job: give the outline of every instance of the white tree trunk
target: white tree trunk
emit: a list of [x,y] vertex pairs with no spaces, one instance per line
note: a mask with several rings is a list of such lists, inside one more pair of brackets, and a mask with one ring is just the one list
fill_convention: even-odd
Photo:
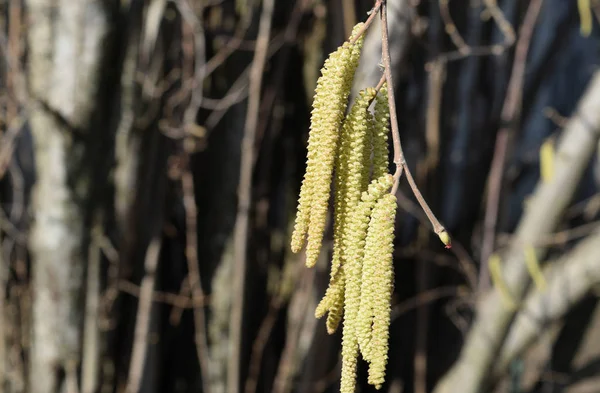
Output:
[[[104,42],[107,32],[106,13],[103,2],[94,0],[27,0],[29,22],[28,29],[29,63],[28,68],[31,128],[34,137],[37,179],[32,202],[33,222],[31,228],[30,246],[32,261],[32,277],[33,305],[31,361],[29,371],[29,392],[37,393],[78,390],[75,372],[80,360],[80,330],[82,323],[82,289],[85,255],[82,245],[85,213],[82,206],[89,197],[89,180],[85,174],[90,164],[85,162],[86,150],[84,133],[88,130],[97,92]],[[63,382],[58,379],[63,371],[66,378]]]

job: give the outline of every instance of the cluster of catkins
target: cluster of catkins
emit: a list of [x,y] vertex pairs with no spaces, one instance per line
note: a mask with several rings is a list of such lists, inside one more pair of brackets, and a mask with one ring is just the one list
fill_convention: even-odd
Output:
[[[306,243],[306,263],[308,267],[314,266],[319,256],[326,222],[332,179],[334,184],[334,246],[329,286],[315,313],[318,319],[328,313],[326,325],[330,335],[335,331],[343,316],[342,370],[341,393],[353,393],[356,385],[356,371],[359,352],[369,364],[368,382],[380,389],[384,381],[387,360],[391,295],[393,291],[393,243],[396,197],[390,193],[394,178],[388,172],[388,154],[389,110],[386,84],[378,91],[370,87],[361,92],[346,115],[349,94],[360,55],[363,39],[354,37],[361,29],[362,23],[355,27],[349,41],[332,53],[325,63],[315,91],[308,147],[307,168],[300,192],[299,203],[294,232],[292,236],[292,252],[299,252]],[[368,109],[375,100],[374,114]]]

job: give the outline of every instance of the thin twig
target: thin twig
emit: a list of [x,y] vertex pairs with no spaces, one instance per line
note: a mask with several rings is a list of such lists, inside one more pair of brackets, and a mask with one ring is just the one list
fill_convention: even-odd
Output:
[[391,66],[387,20],[387,2],[383,1],[381,6],[382,52],[382,56],[384,67],[384,73],[387,81],[388,91],[388,100],[390,112],[390,118],[394,152],[393,161],[396,166],[396,170],[394,174],[394,184],[392,188],[391,193],[395,194],[398,188],[400,178],[403,171],[406,172],[406,176],[410,186],[417,200],[429,219],[433,227],[433,231],[439,235],[443,232],[445,232],[445,228],[439,222],[429,207],[419,190],[411,174],[403,153],[401,143],[395,102],[394,87]]
[[264,351],[269,340],[269,338],[277,321],[277,318],[283,304],[282,297],[278,296],[272,300],[267,314],[261,325],[253,345],[250,361],[249,375],[245,383],[245,393],[256,393],[260,372],[261,365]]
[[444,22],[446,32],[450,37],[452,41],[457,48],[459,53],[466,56],[471,52],[471,48],[465,41],[458,30],[453,20],[448,6],[449,0],[439,0],[440,14]]
[[249,212],[251,205],[253,163],[254,159],[254,144],[259,115],[262,79],[268,53],[269,41],[275,0],[264,0],[261,14],[256,49],[250,72],[250,91],[248,101],[248,107],[241,149],[240,176],[238,194],[238,208],[234,231],[234,258],[233,299],[230,322],[230,336],[232,352],[228,361],[227,388],[229,392],[236,393],[240,391],[241,385],[240,373],[242,345],[243,313],[247,258],[247,252],[249,217]]
[[131,359],[126,391],[128,393],[138,393],[140,390],[146,356],[152,308],[152,295],[155,285],[156,271],[159,259],[161,247],[161,240],[159,235],[152,238],[152,239],[146,251],[145,264],[144,262],[145,273],[140,286],[140,296],[138,306]]
[[520,29],[519,36],[516,46],[512,74],[501,115],[501,120],[504,125],[499,131],[496,140],[496,145],[491,166],[488,183],[488,189],[484,222],[484,231],[482,243],[481,266],[479,280],[479,291],[485,291],[489,286],[489,276],[486,262],[494,251],[494,247],[503,179],[504,170],[510,136],[519,114],[522,97],[522,88],[524,80],[526,63],[529,46],[542,3],[542,0],[531,1]]
[[387,20],[387,0],[381,3],[381,16],[382,52],[382,56],[384,67],[384,73],[386,78],[388,91],[388,101],[390,113],[390,119],[394,153],[393,158],[396,169],[394,176],[394,185],[392,191],[393,195],[396,192],[405,161],[400,138],[396,107],[395,102],[394,87],[391,66]]
[[[200,369],[203,392],[210,392],[209,373],[210,362],[206,329],[206,318],[204,306],[200,305],[205,299],[199,266],[198,252],[197,211],[193,176],[190,166],[190,146],[183,143],[183,148],[181,153],[183,166],[181,177],[181,184],[185,214],[186,235],[186,243],[185,254],[188,270],[188,282],[193,304],[198,306],[193,307],[193,312],[195,335],[195,345]],[[186,23],[182,25],[184,64],[183,75],[189,74],[193,76],[191,83],[196,86],[191,92],[190,101],[183,115],[183,123],[185,134],[189,136],[196,125],[196,117],[203,100],[202,82],[206,75],[204,70],[205,60],[204,34],[202,26],[190,4],[185,0],[179,0],[177,4],[180,12]]]
[[441,54],[438,59],[448,62],[463,59],[468,56],[479,56],[500,55],[513,45],[515,41],[515,33],[513,28],[497,5],[497,0],[483,0],[487,14],[495,21],[497,26],[502,32],[504,39],[503,43],[484,46],[471,46],[465,43],[461,36],[456,29],[447,7],[448,0],[440,0],[440,13],[446,25],[446,31],[452,40],[458,48],[457,50]]
[[[195,305],[203,302],[205,298],[200,275],[199,267],[197,237],[197,212],[192,172],[187,161],[185,170],[183,173],[181,179],[186,220],[186,248],[185,252],[189,273],[188,280],[191,291],[193,304]],[[198,306],[193,308],[193,312],[195,333],[195,341],[198,359],[200,365],[203,389],[204,392],[210,392],[209,375],[209,370],[210,362],[208,350],[206,327],[206,319],[204,306]]]
[[381,8],[385,2],[385,0],[376,0],[373,8],[369,12],[369,16],[361,28],[357,33],[350,41],[351,44],[354,44],[366,31],[374,21]]

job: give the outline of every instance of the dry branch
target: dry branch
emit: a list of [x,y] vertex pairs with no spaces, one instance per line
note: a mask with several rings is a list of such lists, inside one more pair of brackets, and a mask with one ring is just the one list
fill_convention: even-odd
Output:
[[258,35],[255,53],[250,72],[248,108],[243,139],[241,149],[240,178],[238,192],[238,204],[237,215],[234,230],[234,241],[233,300],[230,323],[231,354],[228,363],[227,388],[230,393],[237,393],[241,390],[240,369],[241,363],[243,316],[245,281],[246,277],[249,212],[251,204],[252,184],[252,176],[254,165],[254,147],[256,132],[258,125],[261,93],[262,79],[268,53],[268,47],[275,0],[264,0],[260,18]]
[[[520,300],[523,296],[530,279],[524,260],[524,249],[526,245],[536,244],[555,229],[561,218],[563,212],[570,202],[583,173],[596,149],[600,127],[600,74],[596,73],[592,78],[589,86],[580,102],[576,112],[565,128],[556,156],[555,175],[551,182],[538,184],[515,234],[512,245],[502,258],[504,279],[513,297]],[[485,386],[497,354],[501,347],[510,325],[514,312],[505,307],[497,290],[493,290],[479,301],[476,319],[468,335],[460,357],[455,365],[436,387],[435,393],[445,393],[459,391],[466,393],[477,393]],[[538,260],[544,259],[546,249],[542,247],[537,247],[536,252]]]
[[148,336],[150,328],[151,315],[153,302],[152,297],[154,290],[156,278],[156,271],[160,254],[161,244],[161,239],[156,235],[151,241],[146,251],[146,255],[144,264],[145,274],[141,281],[140,290],[139,303],[136,317],[136,321],[133,345],[126,392],[129,393],[136,393],[140,391],[145,363],[148,344]]

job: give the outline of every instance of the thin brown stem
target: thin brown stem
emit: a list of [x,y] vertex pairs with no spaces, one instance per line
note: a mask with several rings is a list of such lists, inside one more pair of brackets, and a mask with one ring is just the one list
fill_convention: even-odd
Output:
[[388,87],[388,100],[394,153],[393,160],[396,166],[396,170],[394,174],[394,184],[391,191],[394,195],[398,188],[398,184],[403,171],[405,172],[410,186],[417,200],[429,219],[433,227],[434,232],[439,235],[445,232],[445,228],[440,223],[433,213],[424,199],[413,178],[404,156],[401,144],[395,101],[393,80],[391,66],[387,20],[387,6],[386,1],[383,1],[381,7],[382,33],[382,56],[384,67],[384,72]]
[[234,256],[233,301],[230,322],[230,338],[233,349],[228,361],[227,391],[232,393],[241,392],[241,365],[243,346],[243,317],[245,284],[247,265],[247,255],[249,220],[249,212],[251,207],[252,187],[252,175],[254,167],[254,146],[258,125],[261,96],[261,88],[269,47],[269,38],[271,34],[272,18],[275,4],[275,0],[264,0],[260,18],[256,49],[250,71],[248,107],[241,149],[240,177],[238,191],[238,204],[237,215],[234,230]]
[[386,76],[387,75],[383,74],[380,79],[380,80],[375,88],[378,93],[383,86],[383,85],[386,81]]
[[506,125],[499,130],[496,139],[496,144],[488,180],[488,189],[484,222],[484,228],[481,257],[481,264],[479,289],[483,292],[489,287],[489,278],[486,262],[494,251],[496,232],[505,164],[509,148],[510,137],[519,115],[522,97],[522,91],[528,50],[543,0],[537,0],[531,2],[528,8],[519,32],[519,37],[515,49],[515,55],[511,77],[501,114],[501,120]]
[[374,21],[382,6],[385,2],[385,0],[377,0],[374,5],[374,6],[369,13],[369,16],[361,28],[354,37],[350,40],[350,44],[354,44],[366,31],[373,22]]
[[393,78],[391,68],[391,63],[389,47],[389,42],[387,20],[387,4],[384,0],[381,5],[382,35],[382,56],[384,67],[384,73],[388,87],[388,101],[390,113],[390,119],[394,153],[393,160],[396,167],[396,172],[394,175],[394,190],[397,190],[397,184],[402,173],[402,167],[405,161],[400,139],[395,100]]

